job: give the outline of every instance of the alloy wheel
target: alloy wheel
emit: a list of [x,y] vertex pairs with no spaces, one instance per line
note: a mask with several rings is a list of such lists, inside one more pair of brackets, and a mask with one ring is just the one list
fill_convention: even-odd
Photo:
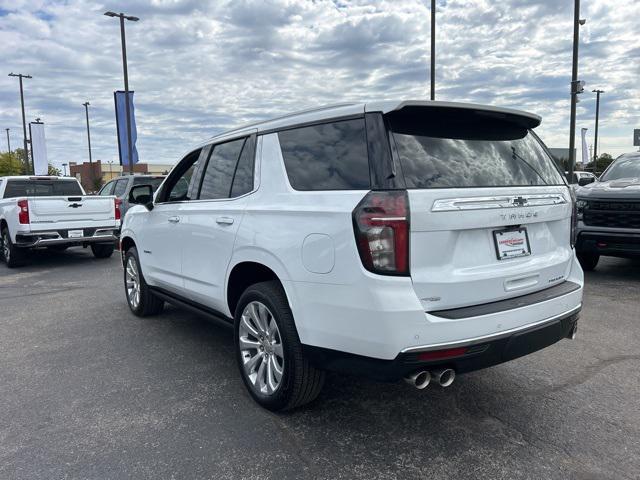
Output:
[[275,318],[268,308],[262,303],[258,301],[252,301],[244,308],[240,322],[238,338],[244,372],[254,390],[260,394],[269,396],[274,394],[278,389],[281,383],[284,370],[284,358],[282,340]]
[[132,309],[137,309],[140,303],[140,283],[136,260],[134,256],[129,256],[126,263],[125,272],[125,278],[127,297]]

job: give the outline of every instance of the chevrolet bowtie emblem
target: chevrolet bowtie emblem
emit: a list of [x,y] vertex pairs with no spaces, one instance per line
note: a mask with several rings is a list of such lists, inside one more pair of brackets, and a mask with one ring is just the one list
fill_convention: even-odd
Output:
[[82,204],[78,203],[74,203],[69,205],[70,208],[78,208],[82,206]]
[[517,197],[513,199],[512,204],[515,206],[524,206],[528,204],[528,200],[526,198],[522,197]]

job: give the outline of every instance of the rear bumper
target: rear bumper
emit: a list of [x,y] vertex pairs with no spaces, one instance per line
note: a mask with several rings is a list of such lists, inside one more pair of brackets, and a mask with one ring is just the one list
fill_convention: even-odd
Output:
[[109,243],[117,241],[118,237],[118,229],[113,227],[97,227],[99,228],[82,229],[85,236],[69,238],[68,234],[68,230],[56,230],[26,233],[17,233],[16,237],[15,246],[23,248],[32,248],[59,245],[81,245],[95,243]]
[[586,227],[578,232],[578,236],[576,246],[576,250],[581,253],[585,253],[598,254],[607,256],[630,257],[640,257],[640,232],[626,232],[616,231],[612,229],[600,230],[590,230]]
[[[465,373],[489,367],[530,354],[553,344],[564,338],[570,338],[577,327],[580,307],[571,311],[526,327],[485,337],[441,345],[410,348],[402,352],[393,360],[384,360],[337,351],[319,347],[304,345],[305,355],[316,367],[348,374],[353,374],[380,381],[393,381],[398,380],[416,371],[440,368],[452,368],[458,373]],[[448,349],[457,349],[459,354],[444,359],[426,360],[420,357],[422,353]]]

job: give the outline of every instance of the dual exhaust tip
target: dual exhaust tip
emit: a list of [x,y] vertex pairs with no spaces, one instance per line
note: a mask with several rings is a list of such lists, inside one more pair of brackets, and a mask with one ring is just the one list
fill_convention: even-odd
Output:
[[448,387],[454,382],[456,374],[454,369],[449,368],[439,369],[431,371],[426,370],[418,371],[404,378],[405,381],[409,384],[420,390],[424,389],[432,382],[441,386],[442,387]]

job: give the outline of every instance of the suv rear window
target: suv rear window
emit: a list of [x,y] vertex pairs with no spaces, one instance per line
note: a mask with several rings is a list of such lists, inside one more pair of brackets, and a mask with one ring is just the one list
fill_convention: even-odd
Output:
[[282,131],[278,134],[287,173],[291,186],[297,190],[351,190],[370,189],[370,180],[364,119],[354,119],[322,124]]
[[397,112],[389,116],[390,127],[407,188],[440,188],[559,185],[565,184],[552,159],[546,152],[539,141],[527,128],[500,116],[483,112],[452,110],[429,115],[429,108],[415,109],[407,114]]
[[26,196],[34,197],[45,196],[82,196],[83,194],[78,182],[74,180],[9,180],[4,194],[4,198],[10,198]]

